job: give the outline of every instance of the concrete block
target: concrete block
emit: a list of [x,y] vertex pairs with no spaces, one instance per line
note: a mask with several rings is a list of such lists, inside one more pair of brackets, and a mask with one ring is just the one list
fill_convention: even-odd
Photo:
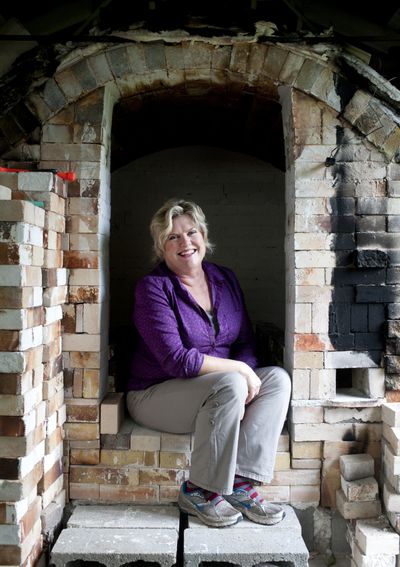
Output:
[[68,528],[62,531],[51,552],[51,563],[58,567],[63,567],[67,564],[74,561],[87,561],[100,563],[108,567],[118,567],[123,564],[137,561],[158,563],[162,567],[172,567],[176,562],[176,554],[178,535],[177,529],[127,528]]
[[169,529],[179,529],[179,509],[175,506],[151,506],[129,505],[77,505],[67,523],[67,528],[125,528],[134,529],[138,528]]
[[340,467],[340,471],[345,480],[351,481],[374,476],[374,460],[369,454],[355,454],[353,455],[342,455],[339,459]]
[[109,393],[101,404],[100,413],[100,434],[117,434],[122,422],[124,414],[124,393]]
[[[216,562],[231,563],[245,567],[251,567],[257,564],[279,561],[283,561],[299,567],[308,567],[308,550],[299,532],[299,523],[293,511],[287,515],[288,521],[285,525],[286,518],[280,523],[273,526],[260,526],[246,520],[241,521],[235,526],[224,528],[223,531],[208,527],[190,518],[190,527],[184,531],[184,564],[188,567],[197,566],[209,562]],[[290,507],[285,507],[287,511]]]

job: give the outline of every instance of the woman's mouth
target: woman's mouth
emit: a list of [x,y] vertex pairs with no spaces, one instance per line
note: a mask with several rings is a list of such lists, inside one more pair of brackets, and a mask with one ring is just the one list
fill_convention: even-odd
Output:
[[191,250],[185,250],[177,254],[181,257],[189,257],[193,255],[198,250],[194,249],[189,249]]

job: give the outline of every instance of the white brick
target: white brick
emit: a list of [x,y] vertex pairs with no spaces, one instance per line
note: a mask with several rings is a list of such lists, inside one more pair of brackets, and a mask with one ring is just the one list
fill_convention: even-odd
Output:
[[50,192],[53,187],[54,177],[53,179],[54,174],[50,172],[20,172],[18,176],[18,189],[21,191],[31,191]]
[[400,494],[396,493],[390,486],[388,482],[386,481],[383,486],[383,500],[385,508],[388,512],[400,513]]
[[381,555],[364,555],[355,541],[351,545],[353,564],[357,567],[395,567],[396,563],[396,555],[379,554]]
[[400,403],[383,403],[382,406],[382,419],[388,426],[393,427],[400,427]]
[[397,555],[399,552],[399,535],[393,531],[385,517],[383,517],[371,520],[360,520],[356,522],[355,539],[361,550],[366,555],[381,555],[383,551],[388,555]]
[[385,443],[383,451],[384,459],[384,463],[385,467],[389,470],[391,475],[400,475],[400,456],[394,454],[392,450],[388,444]]
[[386,423],[383,423],[382,433],[384,438],[388,441],[395,455],[400,455],[400,428],[388,426]]

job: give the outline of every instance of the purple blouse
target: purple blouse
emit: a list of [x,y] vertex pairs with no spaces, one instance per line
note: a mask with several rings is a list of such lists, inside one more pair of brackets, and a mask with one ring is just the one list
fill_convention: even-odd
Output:
[[257,365],[254,335],[251,323],[246,311],[243,295],[236,277],[230,269],[204,261],[203,268],[208,278],[214,314],[217,320],[217,334],[206,312],[198,304],[173,272],[162,262],[151,273],[140,280],[136,286],[133,320],[139,335],[138,344],[133,357],[128,390],[141,390],[170,378],[188,378],[197,376],[203,363],[204,354],[243,361],[254,369]]

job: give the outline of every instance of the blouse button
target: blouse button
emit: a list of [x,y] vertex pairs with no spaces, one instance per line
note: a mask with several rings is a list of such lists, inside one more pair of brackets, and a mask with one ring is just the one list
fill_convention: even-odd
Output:
[[215,425],[215,420],[211,419],[210,422],[211,425]]
[[219,407],[220,403],[219,405],[219,402],[215,402],[214,407]]

